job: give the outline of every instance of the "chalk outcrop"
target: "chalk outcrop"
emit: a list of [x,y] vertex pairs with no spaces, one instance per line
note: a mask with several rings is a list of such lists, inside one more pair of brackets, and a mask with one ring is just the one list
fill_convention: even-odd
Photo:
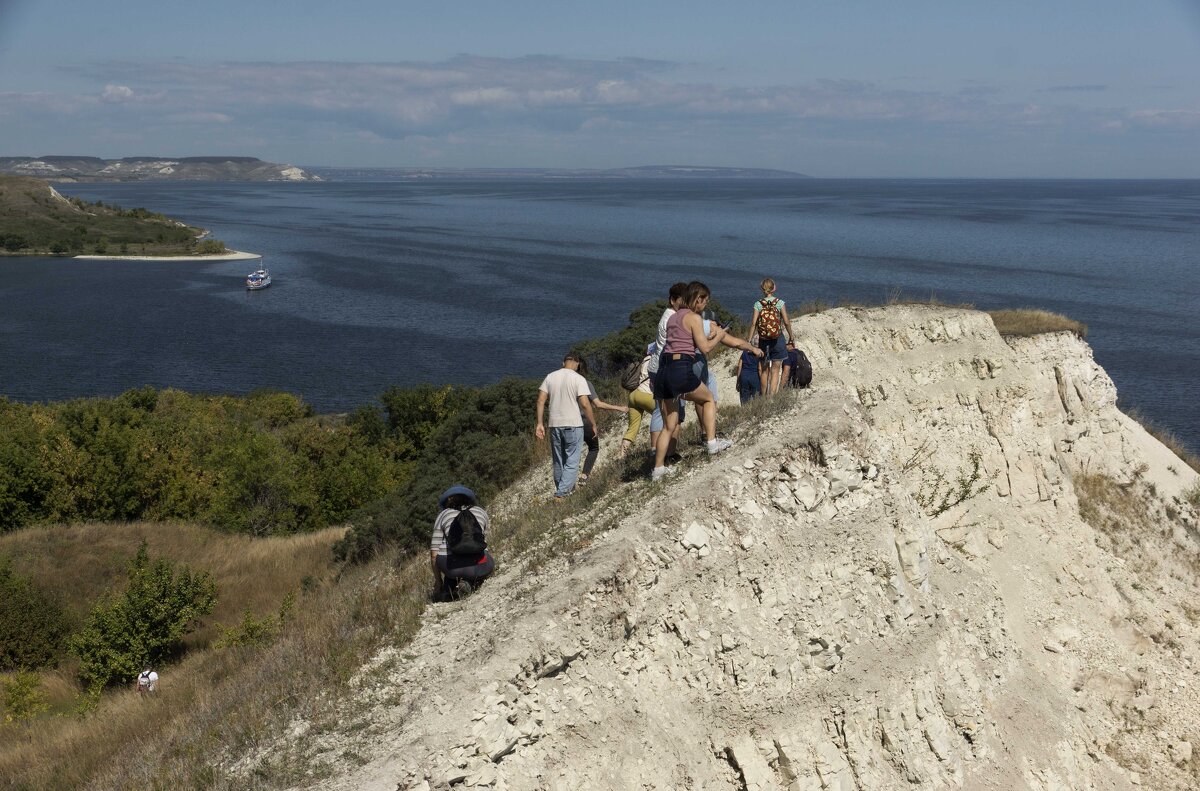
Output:
[[[357,676],[357,726],[315,737],[296,736],[290,750],[332,761],[349,749],[363,760],[309,786],[351,789],[726,789],[812,791],[903,789],[1184,789],[1200,787],[1200,763],[1192,750],[1200,736],[1200,538],[1196,512],[1185,496],[1198,476],[1116,408],[1116,390],[1083,341],[1066,333],[1005,341],[984,312],[899,306],[879,309],[839,309],[798,319],[794,325],[817,371],[814,387],[715,460],[700,459],[663,485],[627,483],[562,531],[595,531],[586,548],[527,575],[520,560],[508,559],[501,574],[466,602],[434,608],[413,644],[384,652]],[[1113,502],[1132,504],[1136,524],[1114,519]],[[1117,487],[1097,504],[1095,489]]]

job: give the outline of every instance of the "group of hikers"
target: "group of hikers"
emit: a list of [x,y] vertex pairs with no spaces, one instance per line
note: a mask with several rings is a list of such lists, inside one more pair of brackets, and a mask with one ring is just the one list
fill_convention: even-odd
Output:
[[[716,455],[732,447],[731,440],[716,436],[717,382],[707,357],[719,344],[742,351],[735,374],[741,404],[759,396],[770,397],[786,385],[804,387],[811,379],[811,366],[796,346],[784,301],[776,295],[776,285],[770,277],[761,282],[762,297],[754,303],[748,338],[736,337],[707,310],[712,291],[703,282],[675,283],[668,291],[668,304],[659,321],[655,340],[646,346],[645,355],[622,372],[621,385],[628,393],[625,405],[604,403],[588,380],[588,364],[579,353],[567,352],[560,368],[546,376],[539,387],[536,405],[535,437],[550,440],[555,501],[560,501],[588,482],[599,453],[596,409],[627,413],[629,422],[618,452],[623,456],[633,447],[645,415],[650,415],[650,445],[655,460],[649,477],[656,481],[677,471],[667,461],[678,460],[676,449],[685,415],[684,401],[694,404],[708,455]],[[485,548],[489,517],[469,488],[454,485],[440,496],[430,547],[436,598],[453,599],[469,593],[494,571],[495,561]]]

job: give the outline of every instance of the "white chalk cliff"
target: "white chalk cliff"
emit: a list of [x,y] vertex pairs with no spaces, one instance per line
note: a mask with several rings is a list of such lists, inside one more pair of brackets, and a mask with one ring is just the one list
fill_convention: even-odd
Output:
[[[591,535],[584,549],[553,559],[535,575],[513,557],[481,591],[461,603],[433,606],[413,643],[385,651],[358,675],[353,726],[316,735],[297,722],[288,748],[336,764],[335,776],[303,785],[339,789],[816,789],[1194,789],[1200,786],[1200,760],[1191,747],[1200,736],[1200,536],[1195,509],[1184,494],[1197,484],[1197,474],[1116,408],[1116,390],[1083,341],[1067,333],[1003,340],[985,312],[923,306],[841,309],[803,317],[793,324],[817,371],[814,385],[780,416],[734,432],[734,449],[712,460],[699,458],[663,484],[623,483],[587,513],[559,529]],[[1079,515],[1084,483],[1115,487],[1112,502],[1088,494],[1093,525]],[[502,515],[549,475],[544,469],[495,508]],[[362,763],[337,760],[350,749]]]

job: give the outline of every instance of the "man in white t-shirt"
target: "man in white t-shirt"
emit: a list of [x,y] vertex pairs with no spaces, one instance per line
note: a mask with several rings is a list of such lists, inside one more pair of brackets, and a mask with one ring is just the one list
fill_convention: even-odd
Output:
[[583,423],[585,419],[595,428],[595,419],[589,397],[590,391],[586,380],[577,371],[581,359],[572,352],[564,357],[563,367],[547,376],[540,385],[536,409],[536,438],[543,439],[546,435],[544,419],[547,403],[549,404],[549,425],[556,498],[564,498],[572,492],[577,481],[584,434]]

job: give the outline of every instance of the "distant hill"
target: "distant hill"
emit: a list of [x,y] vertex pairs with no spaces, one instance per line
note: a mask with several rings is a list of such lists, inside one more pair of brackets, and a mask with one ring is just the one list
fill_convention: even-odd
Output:
[[63,196],[45,181],[29,177],[0,175],[0,255],[73,255],[77,254],[146,255],[186,255],[225,252],[224,244],[214,240],[199,241],[206,231],[141,208],[128,209]]
[[780,180],[813,178],[807,175],[791,171],[768,169],[701,166],[651,165],[624,168],[604,169],[502,168],[342,168],[309,166],[306,170],[327,180],[344,181],[377,181],[419,179],[456,180],[511,179],[582,180],[669,179]]
[[318,181],[322,179],[295,166],[267,162],[251,157],[208,156],[175,158],[142,156],[117,159],[103,159],[95,157],[54,155],[39,157],[0,157],[0,173],[38,177],[56,182],[98,182],[164,180],[215,181]]

